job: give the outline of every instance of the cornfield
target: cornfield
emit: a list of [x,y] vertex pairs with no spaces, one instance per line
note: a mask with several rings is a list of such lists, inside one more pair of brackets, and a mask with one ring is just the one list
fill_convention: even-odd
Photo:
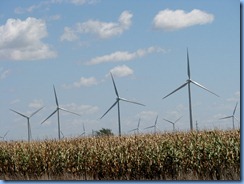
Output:
[[183,132],[152,134],[145,134],[119,137],[115,136],[74,138],[59,140],[50,140],[26,142],[0,142],[0,179],[4,180],[21,179],[63,179],[64,176],[70,176],[66,179],[72,178],[84,180],[148,180],[185,180],[187,175],[193,176],[193,179],[203,180],[205,179],[210,180],[221,179],[236,180],[240,180],[240,130],[223,131],[217,130],[212,131],[190,132]]

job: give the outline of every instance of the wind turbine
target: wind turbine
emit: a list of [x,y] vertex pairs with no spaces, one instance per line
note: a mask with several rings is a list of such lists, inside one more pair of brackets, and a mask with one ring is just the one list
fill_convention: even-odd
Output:
[[10,131],[8,131],[3,135],[5,136],[0,136],[0,139],[1,137],[4,141],[4,139],[8,133]]
[[198,126],[198,122],[196,120],[196,129],[197,133],[199,130]]
[[116,96],[116,100],[115,102],[103,115],[100,119],[101,119],[114,107],[117,103],[118,109],[118,118],[119,132],[119,136],[121,136],[121,130],[120,115],[120,109],[119,102],[120,100],[123,101],[136,104],[139,105],[145,106],[145,105],[140,103],[128,100],[124,98],[119,97],[119,96],[114,80],[112,73],[110,71],[110,73],[114,87],[115,92],[117,97]]
[[205,87],[195,81],[191,79],[190,70],[189,58],[188,49],[187,50],[187,70],[188,78],[184,84],[179,87],[169,94],[162,98],[164,99],[174,93],[187,85],[188,85],[188,89],[189,101],[189,107],[190,123],[190,129],[193,130],[193,125],[192,110],[191,99],[191,95],[190,84],[192,83],[201,88],[217,96],[218,97],[219,97],[218,95],[212,92]]
[[55,111],[52,112],[54,113],[52,113],[44,120],[43,120],[41,124],[42,124],[57,112],[58,124],[58,134],[59,140],[61,136],[60,135],[60,123],[59,110],[65,111],[76,115],[80,116],[79,114],[72,112],[60,107],[58,101],[57,95],[56,92],[54,84],[53,86],[54,92],[56,104],[57,106]]
[[45,107],[42,107],[40,108],[34,112],[29,116],[23,114],[12,109],[9,110],[14,111],[12,112],[16,113],[23,117],[27,119],[28,134],[28,142],[30,142],[31,136],[31,131],[30,122],[30,118],[42,109]]
[[62,135],[62,140],[64,137],[64,135],[62,131],[60,131]]
[[140,120],[140,119],[139,117],[137,128],[131,130],[128,132],[137,131],[137,135],[139,132]]
[[173,130],[175,133],[175,124],[184,116],[181,116],[181,117],[177,119],[177,120],[173,122],[169,120],[165,119],[164,120],[172,124],[173,126]]
[[156,133],[156,128],[157,130],[156,123],[157,125],[158,114],[155,121],[155,124],[152,126],[150,126],[143,129],[155,128],[154,129],[154,133]]
[[238,122],[238,119],[234,116],[237,106],[238,102],[237,102],[232,115],[231,116],[227,116],[219,119],[225,119],[232,118],[233,125],[233,129],[235,129],[234,124],[234,120],[235,118]]
[[79,136],[85,135],[85,131],[84,122],[83,124],[83,133]]

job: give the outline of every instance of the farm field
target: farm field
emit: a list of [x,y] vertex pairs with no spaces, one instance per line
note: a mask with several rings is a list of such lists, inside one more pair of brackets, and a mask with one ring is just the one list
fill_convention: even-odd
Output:
[[146,134],[118,136],[91,137],[73,138],[59,140],[50,140],[26,142],[17,141],[0,143],[0,179],[3,180],[240,180],[240,130],[214,130],[212,131],[163,133],[153,134]]

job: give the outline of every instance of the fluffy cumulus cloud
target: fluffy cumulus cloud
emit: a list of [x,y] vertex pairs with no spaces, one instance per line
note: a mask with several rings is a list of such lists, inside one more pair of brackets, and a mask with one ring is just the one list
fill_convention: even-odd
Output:
[[197,9],[195,9],[188,13],[182,10],[173,10],[167,9],[161,11],[154,17],[153,24],[155,28],[160,29],[167,31],[172,31],[188,27],[196,25],[201,25],[205,24],[210,23],[214,20],[214,15]]
[[74,103],[70,103],[70,104],[63,105],[62,107],[70,111],[78,113],[81,115],[89,115],[97,113],[99,109],[97,106],[87,105],[78,105]]
[[34,60],[51,58],[56,57],[56,52],[51,49],[49,45],[42,42],[42,39],[46,37],[47,33],[45,21],[38,19],[30,17],[23,21],[19,19],[8,19],[5,25],[0,26],[0,60]]
[[118,19],[118,22],[103,22],[96,20],[89,20],[85,22],[81,23],[77,23],[75,27],[73,28],[66,27],[65,26],[63,35],[60,38],[61,41],[73,41],[77,40],[78,34],[83,34],[88,33],[93,34],[98,36],[99,38],[104,39],[110,38],[121,34],[131,26],[133,14],[128,11],[123,11]]
[[[125,77],[133,74],[133,70],[127,66],[125,65],[121,65],[123,66],[118,66],[110,70],[110,71],[113,75],[114,76],[121,77]],[[109,75],[108,73],[107,76]]]
[[87,62],[85,63],[88,65],[92,65],[109,62],[113,62],[128,61],[138,58],[142,57],[149,54],[159,52],[165,52],[165,50],[159,47],[155,47],[154,46],[144,49],[139,49],[134,52],[122,51],[117,51],[110,54],[97,57],[94,58]]
[[[37,10],[41,9],[45,10],[49,10],[51,5],[61,4],[66,3],[72,4],[78,6],[86,4],[95,4],[100,1],[98,0],[48,0],[44,1],[39,1],[39,2],[28,7],[16,7],[14,11],[16,14],[31,13]],[[35,2],[34,0],[33,2]]]
[[32,102],[30,102],[28,106],[32,108],[40,108],[44,106],[44,105],[43,101],[39,99],[37,99],[33,100]]
[[77,81],[76,81],[71,84],[63,84],[63,88],[67,89],[74,88],[86,87],[90,87],[98,84],[99,83],[95,77],[91,77],[85,78],[86,77],[82,77]]
[[97,85],[98,82],[97,81],[95,77],[88,77],[90,78],[81,77],[79,81],[73,83],[74,87],[79,87],[83,86],[87,87],[95,85]]

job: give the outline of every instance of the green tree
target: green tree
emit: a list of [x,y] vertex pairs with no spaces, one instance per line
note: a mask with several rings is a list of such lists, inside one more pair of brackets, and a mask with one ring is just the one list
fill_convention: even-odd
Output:
[[95,131],[95,135],[98,136],[111,136],[115,135],[113,134],[111,129],[102,128],[101,130],[97,131]]

